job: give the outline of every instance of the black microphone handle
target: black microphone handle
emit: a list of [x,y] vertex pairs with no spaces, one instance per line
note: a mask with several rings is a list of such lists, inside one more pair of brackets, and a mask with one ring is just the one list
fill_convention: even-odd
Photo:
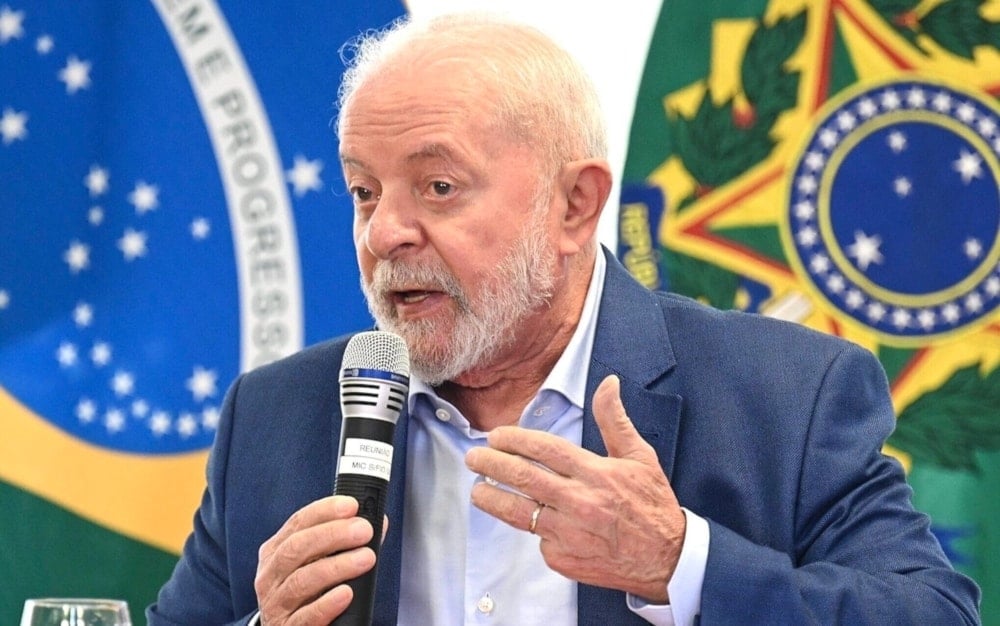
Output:
[[330,626],[371,626],[373,614],[378,564],[377,558],[380,551],[388,489],[388,481],[378,477],[360,473],[353,473],[350,467],[342,467],[345,463],[344,454],[347,439],[359,439],[372,441],[385,446],[391,446],[395,427],[394,423],[379,419],[356,417],[345,417],[343,421],[337,472],[334,483],[334,495],[347,495],[355,498],[359,502],[358,516],[369,521],[373,529],[373,536],[368,545],[376,554],[376,565],[366,573],[346,582],[353,589],[353,599],[343,614],[332,622]]

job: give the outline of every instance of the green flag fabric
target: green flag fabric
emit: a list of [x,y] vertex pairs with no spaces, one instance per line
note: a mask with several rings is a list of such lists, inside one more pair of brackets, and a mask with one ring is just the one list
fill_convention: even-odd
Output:
[[914,505],[930,515],[934,532],[956,567],[974,578],[983,588],[983,623],[1000,624],[1000,264],[1000,3],[972,0],[719,1],[664,1],[649,51],[632,122],[619,217],[619,256],[644,284],[674,290],[720,307],[752,311],[793,321],[855,341],[878,355],[889,376],[899,424],[885,451],[901,460],[914,491]]

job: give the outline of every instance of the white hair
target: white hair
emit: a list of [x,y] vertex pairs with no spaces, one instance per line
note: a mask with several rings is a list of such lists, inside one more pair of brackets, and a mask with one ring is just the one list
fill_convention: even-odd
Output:
[[365,32],[344,46],[341,51],[347,65],[338,95],[339,111],[343,112],[358,89],[375,76],[406,62],[408,56],[436,50],[447,51],[449,60],[461,61],[478,72],[477,77],[495,100],[494,124],[513,139],[532,146],[553,172],[569,161],[586,158],[607,158],[606,130],[597,93],[588,75],[574,58],[545,34],[531,26],[488,13],[459,13],[422,20],[405,17],[398,19],[382,30]]

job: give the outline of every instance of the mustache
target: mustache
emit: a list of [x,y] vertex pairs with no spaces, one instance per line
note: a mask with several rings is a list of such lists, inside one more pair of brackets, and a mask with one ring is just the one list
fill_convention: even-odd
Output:
[[426,291],[440,291],[456,300],[460,305],[464,305],[467,301],[464,291],[456,277],[446,268],[439,264],[406,262],[391,260],[380,260],[374,267],[371,283],[366,288],[372,295],[379,298],[388,298],[392,292],[421,290]]

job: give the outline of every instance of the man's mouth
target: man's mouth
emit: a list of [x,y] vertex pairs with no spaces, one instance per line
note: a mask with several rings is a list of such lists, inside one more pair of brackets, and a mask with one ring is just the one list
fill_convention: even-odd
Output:
[[394,292],[396,298],[397,298],[405,304],[412,304],[421,302],[430,296],[432,292],[424,291],[403,291],[399,292]]

